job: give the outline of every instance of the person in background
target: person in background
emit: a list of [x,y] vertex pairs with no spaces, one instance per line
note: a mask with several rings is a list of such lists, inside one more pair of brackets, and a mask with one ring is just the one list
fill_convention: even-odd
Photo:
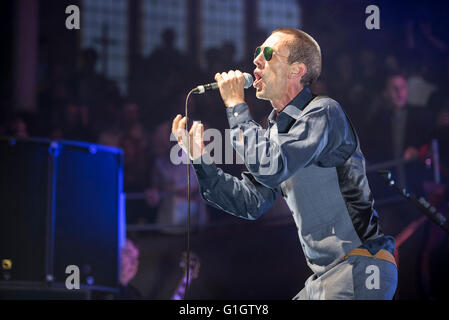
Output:
[[119,293],[114,298],[120,300],[125,300],[130,299],[135,300],[142,299],[142,295],[139,290],[130,284],[130,281],[134,278],[138,271],[139,265],[139,250],[135,244],[131,239],[127,238],[125,246],[121,249],[121,268],[119,289]]
[[13,137],[25,138],[29,137],[28,128],[27,123],[24,116],[18,114],[12,117],[9,127],[4,132],[8,135],[15,136]]
[[[171,298],[173,300],[183,300],[185,296],[185,292],[187,281],[187,262],[186,264],[187,258],[187,253],[183,252],[181,257],[180,266],[183,271],[183,275],[174,291],[174,292]],[[190,252],[190,256],[189,261],[190,259],[189,270],[189,283],[188,287],[190,287],[192,280],[198,279],[199,275],[200,265],[200,260],[198,256],[195,252]]]
[[443,75],[442,76],[438,90],[430,97],[427,108],[431,110],[434,117],[433,124],[433,137],[438,140],[439,148],[439,152],[443,179],[447,184],[449,181],[449,56],[447,56]]
[[367,122],[370,134],[366,144],[367,148],[365,153],[367,160],[371,163],[381,162],[395,159],[414,160],[418,158],[419,150],[421,146],[430,142],[432,130],[432,116],[429,110],[425,108],[415,108],[408,106],[407,101],[409,92],[406,78],[402,73],[397,73],[388,76],[385,83],[384,99],[377,104],[377,109],[372,111],[371,115]]
[[[158,211],[156,221],[163,229],[167,233],[184,233],[187,220],[187,184],[186,165],[174,165],[170,158],[170,148],[175,144],[169,141],[170,131],[170,122],[167,121],[159,125],[156,129],[153,142],[154,154],[155,157],[151,175],[151,188],[146,190],[146,199],[149,206],[158,206]],[[204,202],[200,201],[199,188],[192,168],[190,172],[190,195],[191,199],[190,206],[191,222],[192,226],[200,228],[207,223],[208,217]],[[182,153],[181,157],[184,158],[186,154]]]
[[60,120],[62,135],[63,138],[68,140],[87,141],[91,142],[93,140],[93,136],[91,131],[89,127],[89,115],[88,110],[86,106],[82,106],[75,102],[68,102],[65,108],[64,108],[62,116]]

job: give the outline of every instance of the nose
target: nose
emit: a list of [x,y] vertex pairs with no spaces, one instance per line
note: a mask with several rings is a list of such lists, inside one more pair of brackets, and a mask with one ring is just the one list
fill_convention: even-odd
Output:
[[259,55],[254,58],[253,63],[258,67],[256,68],[262,69],[264,62],[263,51],[259,53]]

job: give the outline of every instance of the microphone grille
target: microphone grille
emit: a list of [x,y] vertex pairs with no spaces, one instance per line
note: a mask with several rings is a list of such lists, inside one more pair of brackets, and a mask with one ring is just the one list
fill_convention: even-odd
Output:
[[251,74],[247,73],[243,73],[243,75],[245,79],[245,81],[244,88],[247,89],[251,87],[253,83],[253,78]]

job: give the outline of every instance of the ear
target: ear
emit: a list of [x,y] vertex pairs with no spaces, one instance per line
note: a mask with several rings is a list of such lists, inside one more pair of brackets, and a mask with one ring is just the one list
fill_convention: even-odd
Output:
[[294,63],[290,65],[290,69],[289,76],[290,79],[301,79],[307,72],[307,68],[305,64],[301,62],[294,62]]

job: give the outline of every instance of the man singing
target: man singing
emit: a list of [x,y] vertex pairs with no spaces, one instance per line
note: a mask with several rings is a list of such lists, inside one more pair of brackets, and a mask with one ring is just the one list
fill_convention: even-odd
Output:
[[[225,173],[211,162],[202,140],[203,125],[195,122],[189,132],[190,142],[190,154],[204,200],[211,205],[241,218],[256,219],[271,207],[280,191],[287,203],[297,226],[299,238],[308,265],[313,272],[294,299],[393,299],[397,283],[397,271],[393,254],[394,238],[382,234],[365,170],[365,162],[355,130],[339,104],[331,98],[313,95],[308,87],[319,77],[321,70],[321,51],[316,41],[302,30],[283,28],[274,31],[260,47],[256,48],[254,57],[256,97],[270,101],[273,109],[269,117],[269,126],[266,132],[251,117],[248,106],[244,100],[244,77],[240,71],[231,71],[215,75],[231,129],[232,144],[237,153],[244,159],[248,172],[243,172],[241,180]],[[186,150],[187,140],[185,136],[186,119],[178,115],[173,122],[172,131],[181,146]]]

